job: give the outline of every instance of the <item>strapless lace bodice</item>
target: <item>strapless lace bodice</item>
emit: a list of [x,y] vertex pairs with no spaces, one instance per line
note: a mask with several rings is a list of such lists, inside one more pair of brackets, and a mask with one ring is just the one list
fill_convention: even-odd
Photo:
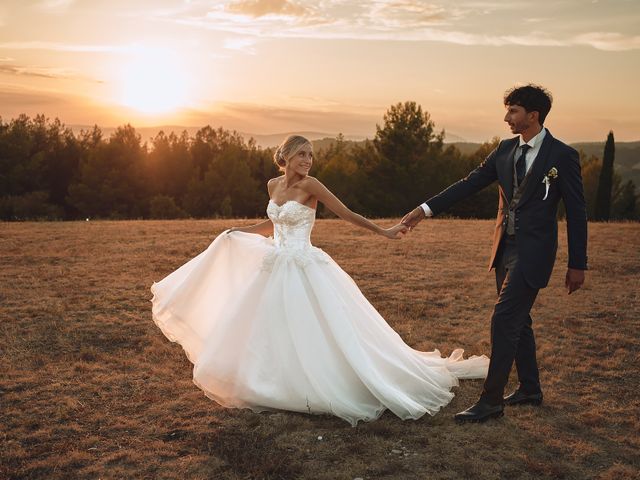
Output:
[[273,200],[270,200],[267,207],[267,214],[274,226],[274,243],[276,247],[280,247],[302,249],[307,248],[311,245],[310,240],[310,236],[315,220],[315,210],[296,201],[288,201],[281,205],[276,204]]
[[300,266],[305,266],[313,260],[326,262],[326,254],[319,249],[311,245],[310,238],[315,219],[315,209],[291,200],[279,205],[270,199],[267,208],[267,214],[274,226],[273,244],[275,249],[264,258],[263,269],[271,270],[279,257],[293,260]]

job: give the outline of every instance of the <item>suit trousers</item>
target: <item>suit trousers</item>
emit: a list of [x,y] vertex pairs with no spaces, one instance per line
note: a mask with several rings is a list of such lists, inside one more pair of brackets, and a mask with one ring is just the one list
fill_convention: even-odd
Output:
[[491,320],[491,350],[490,363],[481,398],[486,403],[493,405],[503,404],[504,392],[514,360],[516,364],[520,388],[523,392],[531,394],[541,392],[536,357],[536,347],[530,312],[539,290],[529,286],[518,266],[518,254],[515,236],[505,235],[501,242],[496,260],[496,281],[498,296]]

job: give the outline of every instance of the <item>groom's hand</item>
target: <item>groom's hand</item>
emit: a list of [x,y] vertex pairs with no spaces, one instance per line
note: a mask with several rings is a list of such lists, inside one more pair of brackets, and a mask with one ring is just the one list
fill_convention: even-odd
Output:
[[568,268],[565,280],[565,285],[568,291],[568,294],[570,294],[577,290],[583,285],[585,278],[585,274],[584,270],[580,270],[576,269]]
[[419,222],[426,218],[423,208],[419,206],[408,213],[402,218],[401,223],[405,225],[411,229],[415,227]]

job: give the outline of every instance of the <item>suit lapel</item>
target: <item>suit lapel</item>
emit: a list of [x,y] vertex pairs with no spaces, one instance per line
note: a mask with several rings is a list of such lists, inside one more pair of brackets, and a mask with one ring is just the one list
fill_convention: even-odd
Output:
[[548,130],[547,130],[539,152],[532,166],[532,170],[530,173],[525,190],[522,195],[517,205],[523,205],[531,196],[538,186],[538,185],[542,180],[551,151],[551,147],[554,139]]
[[513,182],[513,161],[516,150],[519,144],[519,137],[515,137],[517,138],[511,139],[512,145],[506,148],[506,152],[500,159],[498,166],[498,175],[499,183],[502,187],[506,198],[506,204],[509,204],[513,195],[513,191],[514,187]]

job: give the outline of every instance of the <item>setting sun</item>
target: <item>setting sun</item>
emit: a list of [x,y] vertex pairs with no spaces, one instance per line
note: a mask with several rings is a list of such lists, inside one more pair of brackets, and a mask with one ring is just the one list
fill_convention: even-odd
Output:
[[456,2],[331,0],[320,2],[309,0],[178,0],[113,2],[69,0],[0,0],[0,117],[6,119],[44,114],[72,126],[97,124],[108,129],[129,123],[139,127],[174,126],[178,129],[215,125],[253,135],[281,134],[295,131],[334,136],[341,132],[348,138],[371,138],[387,108],[401,101],[414,101],[430,114],[438,129],[446,129],[446,141],[483,142],[510,134],[503,124],[502,94],[513,85],[534,82],[546,86],[556,98],[547,126],[560,138],[570,142],[602,141],[610,129],[615,131],[616,141],[636,141],[640,130],[640,111],[636,83],[640,73],[640,2],[632,0],[544,1],[543,13],[521,9],[520,2],[461,0]]
[[144,54],[137,57],[122,70],[122,92],[121,103],[140,112],[148,114],[166,113],[187,105],[188,97],[188,83],[184,68],[173,58],[156,53],[145,52]]

